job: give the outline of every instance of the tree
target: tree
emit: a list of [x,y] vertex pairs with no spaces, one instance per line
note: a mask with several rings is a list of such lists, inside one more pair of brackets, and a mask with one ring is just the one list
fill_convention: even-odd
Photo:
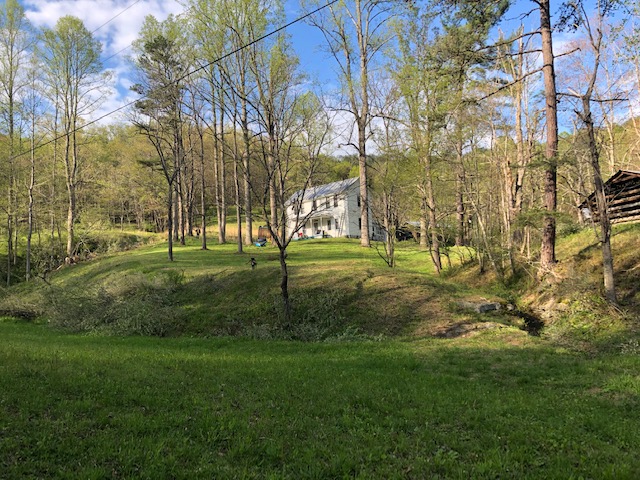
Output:
[[139,38],[134,44],[137,55],[134,61],[139,73],[140,82],[131,88],[144,97],[134,105],[139,117],[133,122],[153,145],[157,153],[159,163],[167,184],[167,203],[168,259],[173,262],[173,246],[175,215],[174,210],[174,194],[176,190],[176,180],[180,174],[184,158],[183,130],[184,80],[187,67],[184,63],[185,58],[181,50],[180,37],[181,25],[171,16],[163,22],[159,22],[150,15],[145,20]]
[[545,102],[546,136],[546,146],[544,154],[546,165],[544,176],[544,202],[545,214],[543,218],[539,276],[542,277],[553,270],[556,262],[555,248],[556,240],[556,224],[555,213],[557,206],[557,165],[558,143],[558,124],[555,61],[553,50],[553,43],[551,21],[550,4],[549,0],[536,0],[539,6],[540,18],[540,32],[542,43],[543,67]]
[[28,121],[29,129],[29,155],[30,163],[28,187],[27,230],[25,268],[25,275],[26,281],[30,280],[32,272],[32,239],[34,227],[34,219],[35,199],[34,195],[36,184],[36,149],[38,142],[36,135],[38,135],[38,119],[42,116],[43,98],[39,91],[40,86],[37,76],[37,64],[33,57],[28,73],[28,90],[25,96],[24,102],[26,117]]
[[74,232],[77,214],[77,192],[81,163],[78,133],[83,116],[90,114],[98,107],[104,96],[104,90],[110,78],[109,74],[103,71],[100,57],[102,46],[86,28],[80,19],[72,16],[61,17],[53,29],[44,29],[42,36],[42,47],[40,51],[48,97],[60,109],[63,143],[63,157],[68,198],[67,229],[67,240],[66,253],[69,261],[75,252],[75,240]]
[[443,32],[437,39],[446,77],[452,91],[448,98],[448,131],[454,154],[453,164],[455,172],[455,198],[456,212],[455,245],[460,246],[467,244],[466,231],[466,212],[464,195],[466,176],[464,161],[464,153],[468,146],[469,137],[468,130],[465,126],[465,116],[469,115],[474,105],[470,100],[470,91],[480,75],[478,71],[488,66],[492,56],[491,49],[484,48],[490,30],[502,15],[503,4],[498,4],[498,11],[490,15],[473,16],[466,19],[455,12],[443,15],[442,21],[444,25]]
[[437,229],[438,221],[438,210],[434,180],[436,176],[435,165],[437,157],[436,152],[436,140],[445,127],[448,110],[447,97],[449,93],[444,60],[438,53],[434,36],[433,19],[430,12],[421,12],[417,9],[411,9],[405,21],[399,21],[396,25],[399,48],[391,68],[398,91],[404,102],[406,109],[404,121],[410,139],[409,144],[417,157],[421,167],[420,172],[416,177],[416,188],[420,195],[421,245],[426,248],[428,235],[430,237],[429,246],[432,260],[437,273],[442,270],[440,243]]
[[[260,163],[267,180],[263,191],[256,191],[254,182],[254,190],[262,209],[272,240],[278,248],[281,268],[281,291],[286,322],[290,321],[291,311],[288,287],[288,273],[286,249],[295,232],[287,232],[287,211],[286,204],[292,194],[289,179],[295,160],[293,153],[295,143],[301,132],[298,114],[299,94],[294,90],[300,85],[302,78],[297,72],[298,58],[288,53],[291,49],[286,37],[280,34],[270,49],[253,50],[251,58],[251,66],[256,83],[256,96],[253,102],[260,131],[258,138],[261,148]],[[315,157],[307,160],[314,163]],[[307,177],[306,186],[311,178]]]
[[602,247],[603,276],[606,299],[613,304],[617,304],[614,274],[613,256],[611,248],[611,223],[608,210],[605,187],[601,172],[600,161],[600,150],[592,109],[599,72],[601,68],[604,32],[603,18],[614,2],[605,0],[597,2],[596,7],[597,12],[594,20],[590,19],[582,3],[573,5],[570,16],[577,20],[573,25],[581,25],[587,37],[591,57],[590,61],[583,57],[583,62],[591,64],[585,80],[586,85],[584,92],[577,92],[570,88],[567,96],[575,98],[578,102],[574,111],[586,128],[590,164],[592,169],[598,218],[600,226],[600,240]]
[[354,0],[352,4],[342,0],[336,5],[330,5],[326,16],[315,15],[310,22],[321,30],[331,55],[337,63],[340,74],[343,94],[345,98],[338,110],[346,110],[353,116],[356,129],[357,139],[355,143],[349,140],[349,145],[357,150],[360,182],[361,214],[361,246],[370,247],[369,186],[367,143],[371,135],[371,124],[370,77],[375,57],[389,41],[391,36],[386,24],[393,13],[391,2],[372,0]]
[[[287,248],[298,231],[311,217],[317,210],[312,208],[306,213],[302,213],[301,205],[305,198],[306,192],[310,190],[321,160],[320,152],[328,144],[332,118],[323,107],[317,96],[310,92],[294,95],[295,85],[291,83],[282,83],[289,86],[280,92],[289,98],[276,103],[288,108],[277,109],[278,117],[276,130],[278,137],[277,142],[278,148],[273,158],[269,160],[266,155],[261,157],[260,165],[268,179],[262,190],[254,189],[273,240],[279,251],[280,269],[280,285],[286,329],[292,320],[292,308],[289,296],[289,273],[287,261]],[[271,217],[271,197],[269,183],[276,186],[276,219]],[[292,73],[291,64],[277,62],[281,66],[290,65],[280,74]],[[279,50],[278,56],[286,54]]]
[[17,205],[15,161],[20,140],[20,111],[21,92],[25,87],[27,82],[25,73],[28,52],[33,45],[34,40],[30,25],[26,19],[23,7],[15,0],[9,0],[0,7],[0,93],[2,100],[2,120],[6,127],[6,136],[8,144],[7,187],[7,272],[6,283],[10,286],[12,266],[16,259],[13,235],[17,235]]

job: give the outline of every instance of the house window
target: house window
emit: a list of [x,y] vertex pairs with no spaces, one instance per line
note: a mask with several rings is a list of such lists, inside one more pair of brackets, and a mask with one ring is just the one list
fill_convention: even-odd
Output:
[[359,226],[358,227],[360,231],[362,228],[362,223],[361,218],[358,219],[358,224]]
[[333,203],[334,207],[338,207],[338,196],[337,194],[333,196]]
[[357,195],[357,206],[360,207],[361,205],[361,199],[360,195]]
[[331,204],[330,206],[330,198],[328,197],[326,197],[325,202],[325,206],[326,208],[330,208]]
[[317,208],[317,204],[316,199],[313,199],[312,202],[312,210],[316,210]]
[[331,230],[331,219],[328,219],[327,222],[327,230]]

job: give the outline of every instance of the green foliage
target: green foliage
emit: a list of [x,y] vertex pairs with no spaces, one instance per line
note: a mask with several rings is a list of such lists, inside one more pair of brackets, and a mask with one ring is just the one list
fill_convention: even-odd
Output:
[[576,295],[563,310],[565,311],[545,329],[545,334],[556,343],[572,348],[585,348],[589,349],[596,348],[604,349],[619,348],[620,343],[627,341],[632,333],[623,313],[615,309],[598,293]]
[[78,253],[84,255],[89,255],[111,253],[126,251],[144,244],[154,237],[140,235],[134,232],[125,232],[114,230],[103,230],[101,231],[89,231],[80,235],[78,241]]
[[179,332],[184,319],[182,311],[172,303],[172,295],[184,281],[184,275],[171,269],[160,275],[149,277],[142,274],[112,275],[98,286],[81,292],[53,286],[48,289],[44,297],[48,304],[47,317],[52,326],[76,332],[87,332],[112,335],[138,335],[165,336]]

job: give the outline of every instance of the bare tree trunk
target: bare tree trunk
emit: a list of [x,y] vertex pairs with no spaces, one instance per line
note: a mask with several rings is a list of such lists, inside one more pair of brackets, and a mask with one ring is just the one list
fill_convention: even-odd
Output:
[[253,245],[253,237],[252,233],[253,229],[252,222],[251,178],[250,167],[250,142],[247,109],[247,103],[244,98],[242,101],[242,108],[241,119],[243,139],[243,158],[244,180],[244,196],[245,220],[246,224],[245,231],[245,245]]
[[179,233],[180,229],[180,219],[179,208],[180,196],[177,190],[177,186],[174,185],[174,192],[175,198],[172,203],[173,203],[173,213],[172,211],[173,219],[173,231],[172,235],[175,242],[178,242],[180,237]]
[[[456,121],[456,204],[456,225],[455,246],[463,246],[466,244],[465,225],[465,208],[463,191],[466,179],[465,170],[463,160],[463,138],[461,121],[460,116],[460,112],[458,112],[458,118]],[[462,82],[459,87],[462,88]],[[461,92],[459,97],[462,97]]]
[[49,263],[51,268],[54,263],[54,254],[55,248],[54,244],[56,228],[56,217],[55,213],[56,197],[56,165],[58,157],[59,142],[58,141],[58,130],[59,108],[56,102],[53,131],[54,139],[53,152],[53,156],[50,187],[49,192],[50,196],[49,201],[50,213],[50,248]]
[[275,171],[275,161],[273,153],[272,138],[269,138],[269,152],[267,153],[268,157],[268,170],[270,173],[270,177],[268,178],[269,186],[270,212],[270,217],[272,220],[274,230],[278,230],[279,228],[277,213],[277,200],[276,196]]
[[[215,186],[214,193],[216,205],[216,210],[218,226],[218,242],[222,244],[226,243],[226,177],[224,139],[224,106],[221,92],[220,118],[218,123],[215,104],[212,109],[214,154],[214,168]],[[215,98],[215,87],[212,86],[212,97]]]
[[392,193],[385,192],[383,197],[384,219],[384,230],[386,233],[386,237],[385,246],[388,266],[391,268],[395,268],[395,235],[396,231],[394,223],[394,216],[392,212],[393,208]]
[[421,250],[426,250],[428,247],[428,220],[427,203],[426,196],[423,195],[420,200],[420,231],[419,246]]
[[29,281],[31,276],[31,247],[33,230],[34,210],[34,198],[35,176],[35,116],[32,116],[31,122],[30,157],[30,174],[28,190],[28,208],[27,219],[28,223],[27,228],[26,255],[26,273],[25,275],[26,281]]
[[426,203],[429,222],[429,228],[431,235],[431,246],[430,250],[433,263],[437,273],[440,274],[442,269],[440,250],[440,244],[437,233],[437,225],[436,204],[432,178],[431,165],[431,160],[427,157],[425,160],[425,183]]
[[200,125],[198,132],[199,136],[200,150],[200,199],[201,221],[201,246],[202,250],[207,250],[207,235],[206,224],[207,220],[206,209],[206,191],[205,166],[204,133],[202,129],[202,125]]
[[235,197],[237,228],[237,253],[243,253],[242,224],[242,220],[241,209],[242,211],[241,194],[239,171],[239,153],[236,130],[233,131],[234,150],[233,160],[234,164],[234,177]]
[[167,226],[168,248],[168,260],[173,262],[173,201],[174,187],[172,182],[168,182],[167,205]]
[[[74,251],[75,218],[76,208],[75,157],[75,145],[72,145],[72,138],[76,134],[67,134],[65,138],[65,151],[66,173],[66,180],[68,196],[67,225],[67,242],[66,249],[67,261],[71,261]],[[74,131],[73,127],[69,127],[68,131]]]
[[281,294],[283,302],[283,310],[285,323],[284,328],[291,328],[291,318],[292,314],[291,309],[291,305],[288,288],[288,267],[286,261],[286,249],[281,248],[279,252],[279,256],[281,271],[281,281],[280,286],[281,290]]
[[369,210],[368,187],[367,183],[368,179],[367,168],[367,161],[365,149],[365,132],[364,127],[358,131],[359,137],[359,182],[360,180],[359,192],[361,200],[361,246],[366,247],[370,247],[369,228],[370,223],[369,216]]
[[582,115],[588,132],[589,144],[590,161],[593,172],[596,202],[599,218],[602,249],[603,278],[606,298],[611,304],[617,304],[616,295],[614,274],[613,257],[611,247],[611,226],[607,203],[604,183],[601,175],[599,159],[599,153],[596,141],[594,125],[590,109],[590,99],[583,96],[582,101],[583,110]]
[[556,83],[554,67],[554,58],[552,40],[551,20],[549,0],[539,0],[543,59],[543,70],[545,91],[546,143],[545,158],[547,165],[544,177],[544,205],[546,213],[543,219],[539,277],[543,277],[546,273],[554,270],[556,259],[555,253],[556,233],[556,221],[554,216],[557,205],[557,161],[558,139]]

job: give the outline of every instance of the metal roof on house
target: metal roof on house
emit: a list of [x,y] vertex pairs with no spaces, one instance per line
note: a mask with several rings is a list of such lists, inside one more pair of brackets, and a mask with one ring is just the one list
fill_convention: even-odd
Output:
[[299,200],[300,196],[304,192],[303,200],[309,200],[336,195],[342,193],[355,184],[359,182],[359,177],[356,177],[340,181],[308,188],[305,190],[299,190],[293,194],[288,203],[292,202],[295,200]]

